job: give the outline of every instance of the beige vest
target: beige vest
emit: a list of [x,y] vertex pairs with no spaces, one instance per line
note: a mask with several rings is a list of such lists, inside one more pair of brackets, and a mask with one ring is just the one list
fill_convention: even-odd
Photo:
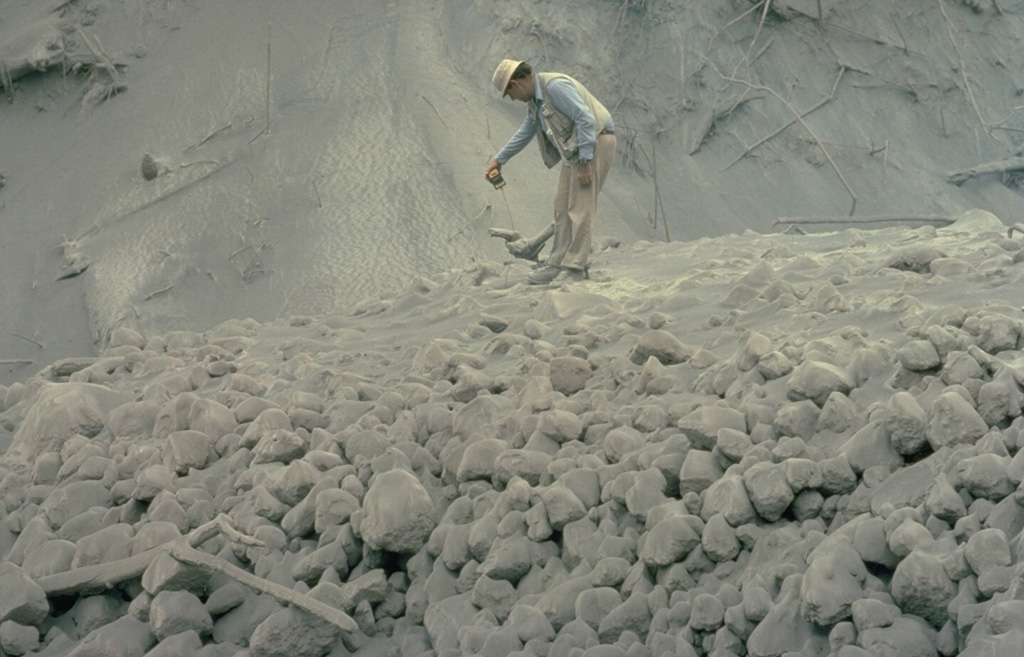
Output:
[[540,109],[543,115],[546,131],[539,130],[541,123],[538,117],[535,103],[528,104],[530,114],[538,128],[537,137],[543,160],[549,169],[563,159],[568,162],[578,162],[578,141],[575,125],[571,118],[555,109],[550,103],[547,87],[552,80],[562,78],[569,80],[575,85],[583,100],[595,118],[595,133],[599,133],[611,118],[610,112],[579,82],[570,76],[557,73],[537,73],[543,92],[543,98]]

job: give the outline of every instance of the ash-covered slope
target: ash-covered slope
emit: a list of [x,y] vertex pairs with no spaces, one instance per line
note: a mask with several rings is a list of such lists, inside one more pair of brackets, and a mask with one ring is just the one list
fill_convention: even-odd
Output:
[[[498,99],[488,83],[496,61],[512,55],[578,76],[614,111],[621,156],[602,197],[599,231],[624,241],[696,238],[750,230],[769,232],[778,216],[847,215],[855,201],[857,215],[952,215],[977,206],[1013,223],[1020,219],[1013,177],[983,176],[956,187],[946,175],[1014,155],[1023,124],[1018,109],[1022,78],[1020,5],[955,2],[821,3],[784,0],[758,5],[741,2],[537,2],[533,0],[276,3],[267,0],[206,2],[132,0],[36,3],[1,0],[0,67],[14,84],[4,84],[0,210],[5,228],[0,263],[5,313],[0,314],[0,355],[8,382],[18,380],[57,358],[101,349],[118,326],[142,331],[203,330],[230,318],[252,317],[262,322],[297,313],[330,313],[419,276],[502,256],[501,246],[486,236],[488,225],[537,233],[548,223],[554,179],[528,150],[505,168],[512,216],[481,177],[482,165],[518,125],[523,107]],[[147,182],[139,170],[145,153],[153,157],[159,177]]]
[[542,290],[521,282],[527,266],[490,263],[411,280],[401,290],[333,315],[295,316],[271,323],[235,319],[208,330],[145,335],[120,327],[99,357],[61,360],[22,383],[0,389],[0,648],[7,654],[267,657],[271,655],[542,656],[577,655],[1012,655],[1024,634],[1021,581],[1024,373],[1023,242],[991,214],[973,210],[951,226],[802,235],[744,235],[674,244],[645,243],[596,255],[591,280]]

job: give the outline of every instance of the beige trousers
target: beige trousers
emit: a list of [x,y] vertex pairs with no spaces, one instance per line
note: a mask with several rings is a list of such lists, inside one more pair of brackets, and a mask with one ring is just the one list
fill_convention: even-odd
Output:
[[601,189],[614,160],[616,138],[614,134],[601,134],[597,138],[592,164],[592,183],[585,187],[580,186],[577,180],[578,165],[563,161],[558,189],[554,201],[554,232],[551,252],[547,260],[547,264],[582,270],[586,268],[590,251],[598,198]]

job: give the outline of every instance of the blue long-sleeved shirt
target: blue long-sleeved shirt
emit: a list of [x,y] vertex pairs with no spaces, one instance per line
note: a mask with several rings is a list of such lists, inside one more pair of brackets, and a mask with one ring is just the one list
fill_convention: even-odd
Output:
[[[593,114],[584,102],[573,82],[565,78],[557,78],[549,82],[547,89],[550,102],[554,108],[572,119],[576,128],[580,159],[590,161],[593,157],[597,131]],[[535,98],[529,102],[535,103],[537,107],[536,114],[541,125],[536,125],[530,111],[517,131],[494,158],[502,165],[525,148],[536,135],[538,129],[545,131],[544,119],[540,108],[544,92],[539,79],[535,76]],[[607,124],[599,129],[614,130],[613,122],[609,120]]]

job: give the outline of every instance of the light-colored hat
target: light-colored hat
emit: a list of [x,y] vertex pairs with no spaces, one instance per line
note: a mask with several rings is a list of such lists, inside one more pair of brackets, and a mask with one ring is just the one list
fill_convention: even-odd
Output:
[[522,62],[517,60],[505,59],[500,62],[493,75],[492,83],[499,92],[504,96],[506,90],[512,75],[516,69]]

